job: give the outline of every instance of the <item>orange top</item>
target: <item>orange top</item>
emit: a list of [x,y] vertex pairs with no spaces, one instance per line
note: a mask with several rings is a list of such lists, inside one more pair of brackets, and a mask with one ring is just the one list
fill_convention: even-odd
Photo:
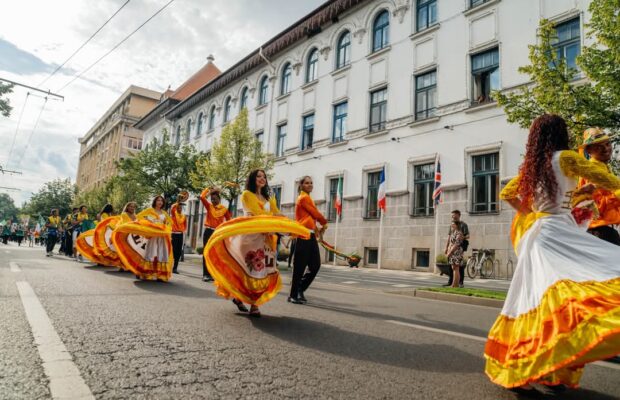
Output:
[[170,212],[170,216],[172,220],[172,232],[185,232],[187,225],[187,219],[185,215],[178,209],[179,203],[174,203],[171,208]]
[[[592,197],[599,211],[599,217],[591,222],[588,229],[591,229],[603,226],[620,224],[620,201],[613,191],[608,190],[598,186],[592,195]],[[605,163],[592,158],[591,157],[590,163],[594,166],[607,173],[611,173],[609,166]],[[579,181],[579,187],[580,187],[588,183],[587,179],[582,177]]]
[[209,193],[209,188],[204,189],[200,196],[200,199],[207,212],[206,218],[204,224],[205,227],[212,228],[214,229],[226,221],[232,219],[232,216],[229,210],[224,206],[222,204],[214,205],[207,200],[207,196]]
[[296,202],[295,213],[295,220],[310,230],[315,230],[317,220],[324,227],[327,223],[326,219],[318,210],[314,202],[308,193],[302,191],[298,197]]

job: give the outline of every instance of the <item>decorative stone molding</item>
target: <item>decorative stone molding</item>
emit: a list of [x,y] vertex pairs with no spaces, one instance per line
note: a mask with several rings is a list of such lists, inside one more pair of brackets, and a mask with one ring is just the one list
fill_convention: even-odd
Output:
[[300,61],[294,61],[291,66],[295,72],[296,76],[298,76],[300,72],[303,65]]
[[401,1],[399,5],[398,3],[397,5],[393,12],[393,16],[397,18],[398,18],[399,23],[403,23],[405,14],[406,14],[409,8],[409,6],[408,2],[405,2]]
[[327,61],[329,54],[332,48],[328,45],[324,45],[326,46],[321,47],[319,51],[319,52],[323,57],[325,61]]
[[353,32],[353,37],[358,39],[358,43],[361,44],[362,44],[363,38],[367,30],[363,27],[362,27],[360,28],[359,28]]

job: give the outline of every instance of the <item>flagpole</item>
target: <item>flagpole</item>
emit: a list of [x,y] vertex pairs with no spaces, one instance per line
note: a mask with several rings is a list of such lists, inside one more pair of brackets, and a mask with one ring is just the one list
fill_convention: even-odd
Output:
[[[437,202],[434,206],[435,221],[434,244],[434,256],[433,260],[436,260],[438,255],[440,254],[439,251],[440,242],[439,241],[439,205]],[[437,269],[436,262],[434,262],[433,267],[433,273],[437,273]],[[431,262],[433,262],[432,259]]]
[[[336,212],[336,222],[335,229],[334,250],[338,249],[337,248],[338,242],[338,230],[339,224],[340,214],[342,211],[342,203],[343,205],[342,192],[343,190],[341,186],[343,183],[343,177],[342,175],[339,179],[337,189],[337,198],[339,195],[340,199],[340,203],[339,208],[340,208],[340,212],[339,213],[337,208]],[[333,266],[337,266],[337,257],[335,253],[333,253],[334,258],[333,261]]]
[[378,254],[378,258],[377,269],[381,269],[382,251],[382,245],[383,239],[382,241],[383,231],[383,219],[384,213],[382,209],[379,209],[380,215],[379,239]]

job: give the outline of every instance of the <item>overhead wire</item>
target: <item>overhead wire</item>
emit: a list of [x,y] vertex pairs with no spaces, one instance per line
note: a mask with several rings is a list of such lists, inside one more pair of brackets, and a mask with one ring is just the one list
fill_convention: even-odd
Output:
[[46,82],[61,69],[69,61],[87,44],[116,16],[131,0],[126,0],[124,4],[110,17],[76,50],[60,65],[43,80],[38,86],[42,86]]
[[39,113],[36,120],[32,130],[27,140],[26,145],[23,152],[22,151],[22,156],[20,157],[16,166],[16,168],[19,168],[29,146],[29,144],[35,131],[38,126],[42,114],[44,110],[48,100],[48,98],[46,97]]
[[31,93],[27,91],[27,95],[25,99],[21,110],[19,116],[11,146],[8,155],[5,166],[6,165],[8,167],[14,147],[17,135],[18,135],[19,129],[26,106],[28,100]]
[[62,91],[87,72],[93,67],[114,51],[130,38],[144,26],[160,13],[171,4],[175,0],[171,0],[158,10],[139,26],[111,49],[89,66],[77,75],[57,91],[58,92]]

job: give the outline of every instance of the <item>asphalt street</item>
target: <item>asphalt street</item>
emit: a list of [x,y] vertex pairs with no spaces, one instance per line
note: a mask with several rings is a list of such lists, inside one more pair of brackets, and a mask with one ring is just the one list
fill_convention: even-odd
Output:
[[[261,308],[264,317],[256,320],[236,311],[235,305],[216,296],[213,285],[200,281],[200,267],[194,262],[186,262],[169,283],[139,282],[130,274],[75,261],[59,256],[46,258],[43,249],[0,245],[0,399],[50,399],[53,393],[60,398],[135,399],[282,399],[516,399],[516,395],[492,384],[484,374],[483,341],[499,310],[492,308],[427,300],[387,293],[399,285],[428,286],[444,282],[446,278],[413,272],[354,270],[324,266],[317,281],[306,293],[308,305],[296,305],[285,302],[290,272],[283,273],[284,287],[279,296]],[[586,367],[581,389],[550,398],[573,399],[620,399],[620,368],[617,364],[600,363]],[[62,392],[69,383],[82,382],[86,391]],[[505,282],[481,283],[474,281],[470,284],[507,286]]]

